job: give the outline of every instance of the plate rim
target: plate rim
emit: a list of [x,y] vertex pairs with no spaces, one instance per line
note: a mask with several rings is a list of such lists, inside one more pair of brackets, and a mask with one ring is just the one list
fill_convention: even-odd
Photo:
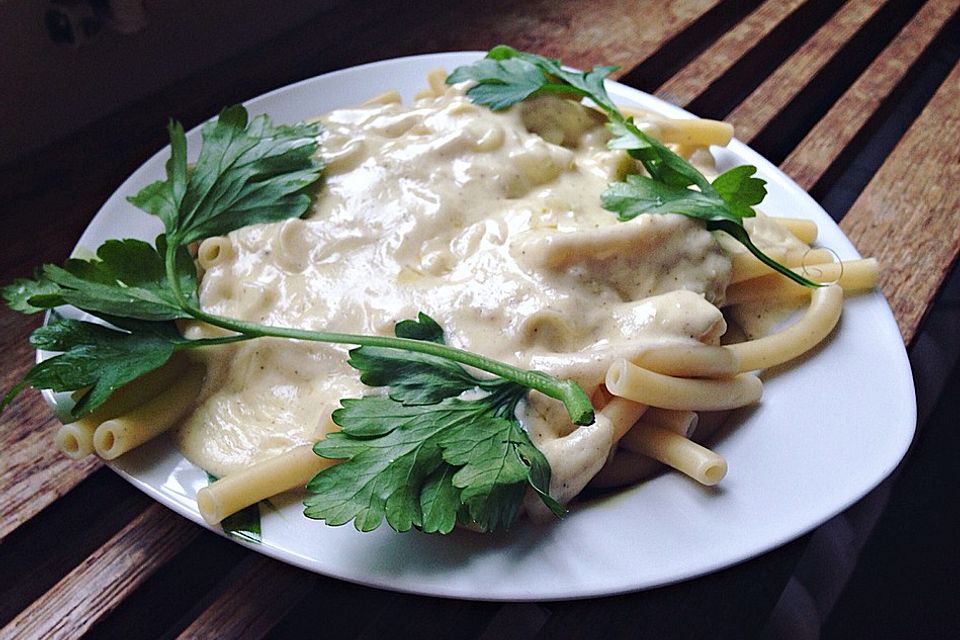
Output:
[[[253,544],[225,535],[220,527],[206,525],[195,508],[177,500],[135,474],[120,460],[107,464],[133,485],[153,499],[205,528],[258,552],[309,571],[362,585],[425,596],[470,600],[512,602],[578,599],[638,591],[671,584],[714,572],[761,555],[814,529],[861,499],[891,474],[902,459],[915,435],[917,411],[915,390],[905,346],[900,338],[896,356],[899,374],[906,372],[907,387],[902,388],[901,397],[910,399],[905,414],[898,418],[910,424],[901,434],[900,451],[873,473],[875,480],[848,495],[841,504],[823,512],[822,517],[812,519],[802,529],[771,538],[751,552],[676,571],[668,578],[636,584],[621,584],[615,587],[601,584],[584,585],[580,588],[557,586],[536,590],[518,589],[484,593],[454,588],[439,589],[432,582],[426,585],[382,576],[364,576],[318,567],[316,563],[288,549],[266,544]],[[317,83],[334,82],[376,69],[391,67],[423,66],[427,64],[483,56],[483,51],[451,51],[392,58],[332,71],[277,88],[244,101],[252,113],[261,112],[257,106],[290,94],[295,94]],[[843,253],[858,255],[853,244],[817,202],[782,171],[744,143],[735,139],[724,151],[746,162],[755,164],[766,179],[773,179],[780,188],[805,197],[804,210],[815,210],[818,224],[828,222],[832,242],[838,234],[843,242]],[[129,175],[102,205],[84,231],[74,249],[86,247],[101,222],[109,218],[116,199],[133,192],[132,185],[147,175],[153,175],[149,167],[166,159],[170,147],[166,144]],[[696,117],[685,110],[646,93],[612,81],[607,81],[611,96],[640,104],[653,103],[658,111],[678,117]],[[887,313],[879,318],[885,332],[894,332],[899,339],[900,333],[889,305],[879,290],[864,295],[883,301]],[[62,416],[65,396],[44,390],[43,398]],[[198,135],[201,124],[188,131],[188,140]],[[149,227],[150,216],[143,214],[143,219]],[[37,352],[38,361],[48,354]],[[407,535],[426,535],[415,532]]]

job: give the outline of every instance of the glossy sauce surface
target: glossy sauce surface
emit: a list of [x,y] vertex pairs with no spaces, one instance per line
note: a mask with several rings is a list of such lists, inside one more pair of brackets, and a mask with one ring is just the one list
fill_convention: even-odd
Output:
[[[680,342],[716,342],[726,326],[719,310],[731,262],[702,224],[679,215],[645,215],[624,223],[600,206],[600,193],[634,166],[626,154],[606,149],[607,132],[596,112],[558,98],[544,96],[498,113],[471,104],[459,86],[404,106],[390,96],[326,115],[320,153],[328,164],[321,191],[308,218],[250,227],[204,242],[200,249],[202,307],[215,313],[263,323],[335,331],[391,335],[396,322],[426,312],[444,328],[448,343],[518,365],[577,380],[591,394],[602,381],[610,361],[655,345]],[[174,438],[187,457],[215,475],[224,475],[303,443],[315,441],[333,427],[328,417],[341,399],[371,393],[346,362],[346,346],[262,339],[211,351],[203,401]],[[558,403],[533,396],[521,415],[535,443],[546,455],[553,471],[552,491],[562,500],[573,496],[606,459],[612,444],[609,423],[575,429]],[[189,336],[209,335],[207,327],[191,326]]]

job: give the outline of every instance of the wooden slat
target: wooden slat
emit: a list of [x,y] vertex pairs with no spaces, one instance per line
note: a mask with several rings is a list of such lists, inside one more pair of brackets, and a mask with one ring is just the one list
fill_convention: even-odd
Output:
[[[72,488],[101,465],[94,457],[79,463],[64,457],[53,444],[53,435],[59,424],[53,413],[36,391],[24,391],[0,416],[0,473],[0,540]],[[0,312],[0,329],[8,346],[4,352],[6,366],[0,374],[0,394],[4,393],[23,377],[32,364],[35,352],[28,344],[29,333],[39,324],[39,317],[27,319],[5,309]]]
[[267,558],[252,556],[224,579],[223,592],[178,637],[182,639],[230,638],[237,640],[252,640],[261,638],[270,630],[312,589],[317,578],[309,573]]
[[[246,96],[293,77],[397,54],[446,49],[484,48],[501,41],[553,55],[580,67],[603,63],[633,65],[653,54],[662,43],[683,30],[717,2],[713,0],[638,3],[621,0],[597,0],[587,10],[573,2],[495,0],[489,3],[454,3],[445,14],[417,24],[397,1],[342,23],[332,22],[320,33],[312,24],[278,40],[277,47],[297,51],[281,59],[297,61],[294,67],[277,64],[277,57],[252,52],[172,89],[146,110],[130,109],[117,121],[94,130],[149,127],[171,114],[196,118],[209,114],[212,101]],[[960,238],[943,236],[944,227],[957,232],[958,197],[948,189],[958,181],[956,151],[942,141],[958,139],[956,69],[846,218],[843,226],[862,250],[879,256],[887,267],[883,282],[908,341],[958,248]],[[198,529],[155,504],[2,630],[1,637],[76,637],[93,627],[159,568],[179,554],[196,537]],[[93,461],[77,464],[58,457],[47,443],[55,422],[35,394],[20,400],[0,418],[0,537],[40,511],[84,477]],[[299,571],[269,560],[251,557],[226,577],[183,637],[262,637],[295,603],[299,611],[307,602]],[[603,603],[556,607],[567,613],[551,619],[543,638],[576,628],[592,634],[608,625],[612,637],[632,635],[632,624],[690,628],[688,621],[703,612],[701,602],[714,603],[695,625],[706,632],[719,616],[716,583],[709,579]],[[821,123],[850,124],[839,136],[853,136],[916,57],[913,43],[929,42],[948,2],[931,1],[923,11],[934,16],[927,24],[912,23],[843,97],[850,103],[834,108]],[[724,58],[700,57],[663,88],[678,86],[694,98],[773,27],[757,22],[760,10],[781,21],[795,4],[779,6],[771,0],[715,45]],[[109,192],[110,165],[88,180],[58,169],[50,173],[78,182],[52,195],[41,190],[14,203],[18,214],[57,217],[62,204],[71,211],[64,222],[81,229],[93,205],[77,205],[73,188],[89,191],[84,202],[98,201]],[[389,593],[387,614],[363,619],[372,638],[405,622],[411,631],[425,625],[403,612],[440,612],[431,625],[451,638],[448,622],[473,611],[464,605],[409,598],[409,608],[388,604],[408,600]],[[853,32],[833,29],[792,56],[785,101],[793,98]],[[819,137],[832,146],[822,150],[805,141],[783,165],[789,170],[801,168],[806,187],[813,183],[848,142],[824,128]],[[24,345],[28,324],[20,319],[8,324],[22,335],[3,344],[14,345],[14,371],[0,372],[0,381],[9,382],[29,367],[30,353]],[[0,260],[9,272],[21,268],[34,250],[34,236],[19,234],[19,249]],[[43,239],[57,251],[65,250],[75,231],[63,226]],[[917,230],[908,245],[890,243],[901,223]],[[773,598],[776,580],[752,584],[755,590]],[[773,117],[752,101],[758,129]],[[85,159],[89,145],[78,144],[66,165]],[[349,607],[361,609],[366,602],[362,594],[350,597]],[[650,612],[647,622],[627,619],[630,612]],[[730,614],[741,615],[740,601],[732,601]],[[936,231],[924,227],[925,220],[939,224]],[[34,184],[56,184],[50,176]],[[788,576],[794,557],[780,573]],[[126,162],[137,158],[137,153],[126,152]],[[763,558],[784,558],[781,551]],[[41,425],[35,432],[23,425]]]
[[805,189],[809,190],[847,146],[888,95],[958,7],[954,0],[930,0],[871,64],[791,153],[779,167]]
[[768,0],[713,44],[657,90],[655,95],[667,101],[681,106],[686,105],[719,78],[746,52],[775,28],[778,24],[798,7],[803,4],[804,0]]
[[791,100],[850,38],[865,21],[883,5],[882,0],[852,0],[845,5],[772,74],[745,100],[727,116],[726,120],[733,124],[739,139],[750,140]]
[[191,542],[201,530],[196,526],[155,503],[120,531],[105,545],[90,556],[41,598],[37,600],[0,631],[0,638],[79,638],[112,610],[145,580]]
[[960,151],[956,143],[960,137],[960,65],[958,63],[843,219],[840,225],[862,253],[876,257],[882,265],[880,286],[891,304],[905,342],[911,343],[919,324],[960,251],[960,194],[956,187],[960,182]]
[[[74,461],[63,455],[53,444],[53,435],[60,422],[52,418],[47,420],[42,428],[30,433],[10,447],[5,449],[0,466],[0,540],[74,487],[102,464],[96,456],[91,456],[81,461]],[[14,421],[17,417],[16,406],[11,413]]]
[[[655,0],[639,3],[632,0],[592,0],[587,11],[580,2],[498,0],[494,2],[464,3],[423,24],[421,28],[407,35],[408,51],[438,50],[486,49],[501,43],[559,58],[569,65],[584,68],[602,64],[632,66],[655,52],[662,43],[681,31],[717,3],[717,0]],[[392,42],[379,57],[396,54],[397,46]]]

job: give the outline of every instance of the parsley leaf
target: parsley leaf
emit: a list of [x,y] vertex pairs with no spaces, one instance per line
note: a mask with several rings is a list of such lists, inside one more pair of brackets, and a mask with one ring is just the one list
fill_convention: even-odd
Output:
[[[453,362],[427,354],[406,354],[396,350],[364,346],[351,351],[350,364],[362,372],[362,380],[368,384],[388,387],[388,395],[345,400],[332,417],[342,430],[317,443],[313,449],[320,456],[347,460],[318,474],[306,487],[314,494],[305,500],[305,515],[337,526],[353,520],[358,531],[377,529],[384,518],[397,532],[417,527],[429,532],[450,532],[459,517],[489,531],[511,525],[528,487],[532,487],[557,514],[564,509],[547,494],[550,472],[545,457],[535,448],[514,414],[528,389],[507,379],[478,379]],[[436,326],[433,321],[421,313],[418,326]],[[397,334],[412,325],[400,323]]]
[[761,201],[766,194],[765,183],[762,179],[752,177],[756,170],[753,166],[745,165],[734,168],[717,177],[707,191],[696,191],[681,187],[677,187],[637,174],[627,175],[625,181],[612,183],[601,197],[604,208],[618,214],[619,220],[629,220],[644,213],[679,213],[707,221],[709,229],[714,222],[724,221],[740,223],[744,217],[750,217],[756,215],[751,205]]
[[[317,444],[317,452],[329,457],[351,459],[310,483],[320,491],[308,504],[307,513],[336,525],[353,519],[360,530],[376,528],[384,517],[397,530],[450,531],[459,517],[489,530],[510,524],[529,485],[559,514],[564,509],[547,495],[549,464],[530,442],[513,412],[531,388],[563,402],[574,424],[590,424],[595,417],[589,397],[575,382],[520,368],[444,344],[442,328],[426,315],[397,324],[395,337],[338,333],[264,325],[208,313],[199,306],[195,268],[184,246],[190,242],[255,223],[300,216],[310,204],[304,190],[318,180],[322,164],[313,158],[319,125],[273,126],[264,115],[248,123],[245,109],[231,106],[202,128],[203,146],[193,170],[187,167],[186,137],[179,123],[169,124],[172,154],[166,165],[166,179],[152,183],[128,200],[163,221],[165,232],[153,247],[140,240],[107,241],[92,260],[69,260],[61,267],[44,265],[33,280],[22,279],[3,289],[4,297],[13,308],[29,313],[65,304],[77,306],[113,326],[58,318],[32,335],[34,347],[62,352],[32,368],[0,403],[0,411],[26,385],[60,391],[87,390],[72,410],[77,417],[96,408],[117,387],[164,364],[175,351],[269,336],[279,338],[362,345],[351,352],[350,361],[368,384],[388,387],[388,395],[346,401],[335,415],[344,430]],[[228,335],[192,340],[181,338],[172,319],[193,318],[228,331]],[[489,379],[475,378],[460,365],[473,366],[496,376]]]
[[564,93],[589,99],[606,113],[612,137],[608,144],[609,148],[623,150],[642,164],[649,176],[628,175],[626,181],[612,184],[602,197],[604,207],[619,214],[619,219],[627,220],[643,213],[677,213],[704,220],[709,230],[726,232],[742,243],[755,256],[776,271],[800,284],[811,287],[820,286],[773,260],[752,243],[743,225],[743,218],[754,216],[753,206],[761,202],[766,193],[763,180],[752,177],[757,168],[750,166],[737,167],[717,177],[712,183],[691,164],[660,142],[641,131],[632,118],[625,117],[608,95],[603,80],[618,67],[602,66],[583,72],[564,69],[560,61],[500,45],[490,50],[485,59],[456,69],[447,77],[447,83],[470,81],[476,82],[465,93],[474,102],[500,111],[538,93]]
[[473,101],[496,111],[505,109],[527,98],[544,88],[548,83],[539,69],[534,65],[523,60],[515,59],[502,60],[484,59],[471,66],[458,67],[447,79],[448,83],[461,82],[471,80],[477,83],[467,91]]
[[[98,250],[96,258],[91,260],[70,259],[61,267],[49,264],[41,267],[35,280],[20,280],[3,289],[4,296],[13,307],[24,312],[32,312],[68,304],[97,315],[106,314],[148,320],[168,320],[191,317],[178,302],[168,283],[163,254],[166,250],[164,235],[159,237],[157,249],[140,239],[107,240]],[[195,268],[186,249],[180,248],[176,257],[179,286],[188,291],[195,291],[197,284]]]
[[157,238],[155,247],[139,239],[106,240],[92,260],[68,259],[63,266],[43,265],[32,279],[20,279],[0,290],[7,303],[18,312],[31,313],[68,304],[106,320],[115,329],[64,319],[36,331],[31,339],[38,348],[64,352],[35,366],[3,399],[0,410],[27,385],[59,391],[77,390],[93,385],[72,410],[77,417],[101,404],[117,386],[164,364],[175,348],[193,348],[263,335],[256,328],[225,338],[188,341],[180,337],[170,320],[200,318],[224,325],[198,308],[196,269],[186,247],[189,242],[258,222],[272,221],[301,215],[310,203],[303,189],[317,181],[323,164],[313,158],[320,126],[313,124],[274,127],[266,115],[249,120],[242,105],[225,108],[217,119],[202,126],[203,145],[193,171],[187,167],[186,138],[180,123],[170,123],[171,156],[166,165],[167,180],[153,183],[128,200],[162,219],[166,232]]
[[303,123],[291,126],[273,126],[266,115],[258,116],[248,123],[248,113],[240,104],[224,109],[216,120],[203,124],[201,153],[192,171],[188,171],[186,161],[186,139],[182,126],[175,122],[169,125],[172,153],[166,165],[167,180],[152,183],[128,201],[163,220],[168,238],[179,245],[228,232],[251,224],[276,221],[302,215],[308,207],[310,200],[303,190],[318,180],[323,164],[314,157],[321,125]]
[[34,279],[21,278],[8,285],[0,288],[0,294],[11,310],[26,314],[31,314],[39,312],[45,308],[30,303],[31,298],[55,295],[59,292],[59,286],[39,276]]
[[34,331],[29,340],[34,348],[64,352],[34,365],[25,377],[23,382],[8,393],[0,404],[0,408],[9,403],[24,384],[55,391],[72,391],[89,387],[79,399],[72,410],[73,417],[80,417],[103,403],[116,388],[166,363],[178,347],[188,341],[179,334],[173,322],[147,322],[139,320],[120,320],[126,331],[88,322],[62,318],[56,318],[45,326]]
[[500,45],[491,50],[486,58],[471,65],[459,67],[446,79],[448,84],[473,80],[476,84],[467,90],[467,94],[475,103],[487,106],[493,110],[503,110],[539,92],[570,93],[593,99],[604,110],[617,109],[607,96],[603,84],[605,77],[619,68],[614,66],[598,67],[584,73],[563,68],[561,61],[520,51],[505,45]]
[[766,195],[765,181],[754,176],[756,168],[750,165],[742,165],[728,170],[714,179],[712,186],[728,206],[735,216],[740,218],[751,217],[755,215],[752,206],[760,203]]

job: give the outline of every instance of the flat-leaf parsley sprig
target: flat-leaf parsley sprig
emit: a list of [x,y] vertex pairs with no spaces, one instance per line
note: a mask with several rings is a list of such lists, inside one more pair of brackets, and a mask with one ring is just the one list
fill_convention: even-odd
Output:
[[[458,517],[492,530],[512,522],[527,487],[532,487],[555,512],[563,509],[547,495],[551,470],[513,415],[516,405],[532,389],[563,402],[574,424],[591,424],[595,416],[589,398],[575,382],[520,368],[444,344],[440,327],[427,317],[399,325],[395,336],[348,334],[263,325],[208,313],[199,306],[196,269],[185,247],[190,243],[256,223],[273,222],[304,215],[310,204],[308,192],[319,180],[323,167],[316,155],[320,125],[274,126],[265,115],[250,120],[243,106],[232,106],[202,127],[202,146],[195,166],[187,166],[187,139],[180,123],[170,123],[171,155],[166,164],[166,179],[154,182],[127,200],[163,221],[164,231],[153,244],[133,239],[105,241],[93,258],[40,267],[33,279],[20,279],[0,291],[11,308],[28,314],[69,304],[106,322],[102,324],[52,315],[48,324],[31,334],[32,346],[60,353],[35,365],[1,400],[0,411],[26,386],[57,391],[82,391],[71,412],[77,418],[100,406],[120,386],[164,365],[178,351],[266,337],[357,345],[350,358],[368,385],[388,387],[388,396],[345,400],[337,416],[344,433],[316,446],[319,455],[350,460],[320,473],[310,486],[326,493],[308,501],[307,514],[336,525],[354,519],[358,529],[368,530],[380,523],[380,512],[394,528],[448,532]],[[175,320],[196,319],[232,332],[226,336],[189,340],[178,332]],[[474,378],[461,364],[493,374],[491,379]],[[405,439],[396,451],[385,444],[394,437]],[[390,451],[388,465],[372,451]],[[401,468],[410,472],[397,488]]]
[[765,182],[755,177],[756,167],[749,165],[738,166],[720,175],[711,182],[691,164],[664,145],[638,128],[631,117],[625,117],[607,93],[603,80],[618,67],[602,66],[583,72],[566,69],[560,61],[500,45],[490,50],[484,59],[456,69],[447,78],[448,83],[475,82],[466,92],[472,101],[495,110],[502,110],[538,94],[550,93],[589,99],[606,114],[611,133],[610,148],[624,150],[641,163],[649,175],[630,174],[623,182],[612,183],[602,195],[602,205],[625,221],[644,213],[676,213],[703,220],[708,230],[725,232],[733,237],[762,262],[793,281],[808,287],[820,286],[772,259],[752,243],[742,219],[756,215],[753,206],[760,203],[766,195]]
[[[335,525],[354,520],[356,528],[364,532],[378,527],[384,517],[393,529],[403,532],[415,526],[428,533],[452,531],[458,520],[489,531],[510,525],[528,488],[532,488],[555,514],[561,515],[565,509],[548,495],[550,468],[542,453],[531,442],[514,413],[529,388],[502,378],[476,378],[454,362],[426,354],[409,354],[390,349],[364,346],[350,351],[349,364],[360,371],[364,384],[387,387],[389,393],[342,401],[342,407],[333,413],[333,419],[342,429],[315,444],[314,451],[323,457],[348,459],[313,478],[307,488],[315,494],[305,499],[305,514]],[[421,313],[417,321],[403,321],[396,326],[396,335],[443,344],[443,330],[429,317]]]

